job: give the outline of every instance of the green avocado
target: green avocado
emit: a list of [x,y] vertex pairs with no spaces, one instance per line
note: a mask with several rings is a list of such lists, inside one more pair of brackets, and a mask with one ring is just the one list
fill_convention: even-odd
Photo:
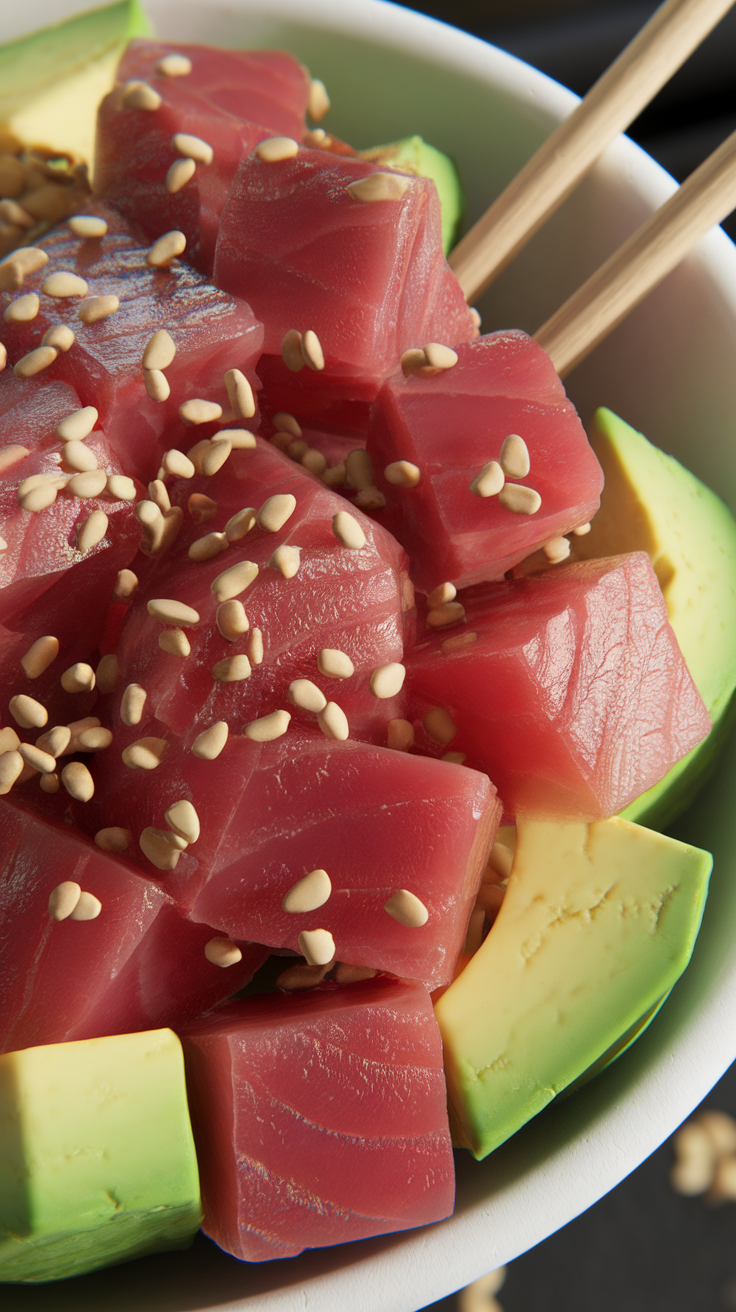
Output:
[[723,502],[675,459],[667,455],[608,409],[597,410],[589,439],[606,475],[602,502],[588,535],[573,538],[573,559],[588,559],[640,550],[648,552],[665,598],[669,617],[688,667],[714,724],[708,738],[675,765],[662,780],[625,809],[625,818],[657,828],[667,827],[692,799],[698,788],[706,781],[734,718],[736,679],[736,522]]
[[152,28],[138,0],[122,0],[115,4],[87,12],[4,45],[0,46],[0,124],[28,145],[40,144],[88,162],[93,158],[96,111],[100,101],[113,85],[115,69],[126,44],[134,37],[152,35]]
[[689,961],[702,916],[712,862],[710,854],[616,817],[591,824],[520,820],[512,869],[502,907],[481,947],[434,1006],[443,1042],[452,1125],[456,1141],[482,1160],[560,1094],[618,1056],[647,1025]]
[[40,1283],[76,1275],[147,1253],[189,1246],[201,1220],[198,1172],[187,1103],[182,1049],[178,1038],[168,1029],[43,1046],[0,1055],[0,1282]]
[[446,256],[455,243],[465,207],[465,197],[457,169],[450,158],[423,140],[421,136],[415,135],[395,142],[373,147],[358,153],[361,158],[406,172],[430,178],[435,182],[441,205],[443,248]]

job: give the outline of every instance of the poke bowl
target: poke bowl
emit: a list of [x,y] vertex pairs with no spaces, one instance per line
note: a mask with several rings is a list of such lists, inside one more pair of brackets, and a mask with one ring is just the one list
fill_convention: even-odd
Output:
[[[736,997],[736,818],[730,801],[736,769],[736,745],[728,745],[712,781],[677,825],[676,835],[714,852],[715,864],[708,905],[691,964],[654,1022],[629,1052],[575,1095],[550,1107],[481,1163],[458,1150],[455,1215],[438,1225],[256,1265],[238,1263],[200,1236],[190,1251],[153,1257],[51,1286],[4,1288],[7,1312],[29,1309],[136,1309],[163,1312],[213,1312],[217,1308],[338,1311],[348,1302],[358,1312],[412,1312],[517,1256],[578,1215],[635,1169],[695,1107],[736,1056],[732,1019]],[[453,28],[381,0],[238,0],[204,5],[200,0],[148,0],[146,7],[158,36],[173,42],[283,48],[298,56],[330,90],[330,129],[359,148],[417,133],[455,159],[467,194],[467,222],[474,221],[577,100],[571,93],[519,61]],[[689,468],[736,510],[736,456],[733,439],[736,410],[736,252],[724,233],[717,229],[565,382],[585,424],[599,404],[608,406]],[[532,333],[675,188],[674,181],[632,142],[619,139],[558,212],[478,304],[485,330],[520,327]],[[0,33],[5,40],[76,12],[78,2],[36,0],[29,12],[2,14]]]

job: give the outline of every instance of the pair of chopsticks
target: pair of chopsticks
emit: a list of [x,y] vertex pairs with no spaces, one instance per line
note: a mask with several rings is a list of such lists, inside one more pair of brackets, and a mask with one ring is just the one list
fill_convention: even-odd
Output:
[[[666,0],[570,115],[552,133],[504,191],[454,249],[448,259],[469,302],[474,302],[560,205],[620,131],[624,131],[734,4],[734,0]],[[570,372],[684,257],[690,249],[711,227],[721,223],[736,206],[736,131],[685,181],[675,194],[621,246],[534,335],[552,359],[560,376]]]

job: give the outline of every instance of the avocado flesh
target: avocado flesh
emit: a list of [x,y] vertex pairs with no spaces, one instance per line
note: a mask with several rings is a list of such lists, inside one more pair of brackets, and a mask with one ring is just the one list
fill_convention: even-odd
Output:
[[152,28],[138,0],[123,0],[119,3],[82,14],[52,27],[45,28],[0,47],[0,124],[29,145],[39,144],[88,162],[93,159],[96,112],[100,101],[113,85],[116,66],[127,43],[134,37],[152,35]]
[[39,1283],[72,1276],[151,1252],[188,1246],[200,1224],[201,1214],[197,1165],[187,1104],[181,1044],[169,1029],[44,1046],[0,1055],[0,1282]]
[[377,146],[358,152],[360,158],[400,171],[430,178],[435,182],[440,200],[443,248],[446,256],[455,243],[465,207],[465,197],[457,169],[450,158],[423,140],[421,136],[415,135],[395,142]]
[[714,723],[710,736],[677,763],[660,782],[623,810],[625,818],[657,828],[665,828],[684,810],[710,773],[734,718],[736,679],[736,522],[723,502],[675,459],[667,455],[605,407],[595,413],[590,441],[606,475],[602,502],[588,535],[573,539],[573,559],[588,559],[641,550],[649,554],[665,598],[668,615],[689,670]]
[[442,1037],[452,1120],[459,1141],[481,1160],[592,1068],[612,1060],[644,1027],[687,965],[701,919],[712,862],[710,854],[616,817],[588,825],[520,819],[513,867],[502,907],[486,938],[460,976],[437,1001],[435,1010]]

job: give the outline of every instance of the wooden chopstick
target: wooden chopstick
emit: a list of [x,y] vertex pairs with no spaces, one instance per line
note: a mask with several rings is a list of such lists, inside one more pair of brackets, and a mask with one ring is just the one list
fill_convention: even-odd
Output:
[[626,128],[731,8],[735,0],[666,0],[570,115],[551,134],[504,191],[450,253],[449,260],[469,304],[474,302],[569,194],[618,133]]
[[735,131],[688,178],[671,198],[644,223],[560,308],[534,335],[551,357],[559,374],[569,373],[670,272],[677,266],[695,243],[711,228],[722,221],[736,206],[736,135]]

